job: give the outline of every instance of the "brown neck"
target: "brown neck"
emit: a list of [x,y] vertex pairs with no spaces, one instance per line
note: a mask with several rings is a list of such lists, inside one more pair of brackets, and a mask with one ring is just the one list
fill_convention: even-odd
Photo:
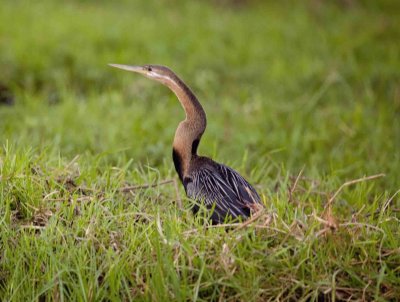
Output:
[[190,162],[192,158],[197,155],[197,147],[204,132],[206,127],[206,115],[201,105],[194,94],[186,84],[175,75],[174,75],[165,84],[174,92],[181,104],[186,114],[186,119],[179,124],[175,134],[173,145],[173,155],[175,168],[181,180],[186,176],[190,168]]
[[183,107],[186,114],[186,120],[190,121],[194,125],[200,129],[201,127],[204,133],[206,125],[206,115],[203,108],[190,88],[178,77],[174,74],[175,75],[171,76],[169,81],[165,83],[175,94]]

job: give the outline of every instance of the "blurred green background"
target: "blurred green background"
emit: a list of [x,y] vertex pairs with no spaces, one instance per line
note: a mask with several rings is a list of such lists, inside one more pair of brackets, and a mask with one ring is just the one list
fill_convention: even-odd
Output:
[[[331,175],[347,178],[382,172],[388,175],[384,181],[392,190],[400,182],[400,22],[398,1],[284,1],[209,1],[2,1],[0,13],[0,81],[1,91],[0,120],[0,141],[41,150],[45,149],[71,159],[77,154],[104,154],[108,163],[116,163],[119,158],[133,158],[135,163],[146,162],[157,167],[166,159],[170,161],[170,150],[175,128],[184,115],[174,95],[162,86],[139,76],[110,68],[106,63],[137,64],[151,63],[167,65],[179,74],[196,93],[208,114],[208,128],[199,149],[200,153],[237,166],[242,162],[244,170],[265,165],[282,166],[295,173],[304,166],[310,174]],[[272,178],[278,172],[278,168],[269,173]]]

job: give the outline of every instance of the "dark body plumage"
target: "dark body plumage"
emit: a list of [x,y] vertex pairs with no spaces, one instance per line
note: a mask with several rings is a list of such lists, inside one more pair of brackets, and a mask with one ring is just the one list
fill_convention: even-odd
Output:
[[[193,155],[191,167],[187,176],[181,179],[186,192],[187,196],[205,205],[207,209],[214,209],[210,217],[214,225],[222,222],[229,216],[234,219],[240,217],[244,219],[250,216],[251,212],[251,205],[254,203],[260,203],[260,197],[254,188],[237,172],[231,168],[216,162],[209,158],[195,155]],[[179,175],[179,156],[174,149],[173,156],[176,169]],[[193,211],[195,215],[199,209],[198,205],[193,205]]]
[[[255,189],[236,171],[224,165],[217,163],[208,157],[197,156],[197,148],[206,127],[206,115],[201,105],[189,87],[174,73],[166,67],[155,65],[133,66],[112,64],[112,66],[131,71],[137,72],[160,82],[168,87],[175,93],[184,109],[186,114],[186,119],[180,123],[176,131],[173,146],[173,157],[175,168],[185,189],[187,196],[206,206],[206,208],[213,211],[210,216],[213,224],[223,223],[227,216],[236,219],[240,218],[245,219],[251,215],[251,209],[255,204],[259,204],[261,200]],[[193,211],[196,215],[199,209],[199,205],[193,205]]]

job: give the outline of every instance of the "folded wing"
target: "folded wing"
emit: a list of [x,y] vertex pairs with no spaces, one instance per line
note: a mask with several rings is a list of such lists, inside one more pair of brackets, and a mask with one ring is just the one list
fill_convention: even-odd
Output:
[[191,181],[186,184],[186,192],[189,197],[203,203],[209,209],[214,208],[214,212],[211,217],[214,223],[222,223],[227,215],[233,218],[241,217],[246,218],[250,216],[251,204],[260,203],[260,198],[255,189],[238,173],[234,170],[222,164],[217,164],[213,167],[205,166],[191,173],[190,177]]

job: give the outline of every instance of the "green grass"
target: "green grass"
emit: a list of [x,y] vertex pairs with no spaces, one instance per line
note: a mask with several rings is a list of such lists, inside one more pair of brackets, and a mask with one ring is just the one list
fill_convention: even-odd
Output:
[[[400,192],[400,123],[400,7],[396,1],[340,1],[334,5],[322,1],[266,3],[254,1],[175,1],[70,1],[66,4],[53,1],[2,1],[0,15],[0,155],[0,301],[106,301],[110,300],[177,301],[359,300],[394,301],[400,298]],[[140,76],[109,68],[106,63],[138,64],[156,63],[170,66],[194,89],[208,114],[208,127],[199,148],[200,153],[232,166],[258,188],[266,207],[248,224],[226,227],[212,227],[190,213],[191,202],[167,180],[177,181],[171,158],[171,144],[175,129],[184,114],[173,94],[163,87]],[[346,181],[382,173],[386,176],[345,186],[333,200],[330,213],[328,201]],[[123,190],[129,186],[140,186],[131,191]]]

